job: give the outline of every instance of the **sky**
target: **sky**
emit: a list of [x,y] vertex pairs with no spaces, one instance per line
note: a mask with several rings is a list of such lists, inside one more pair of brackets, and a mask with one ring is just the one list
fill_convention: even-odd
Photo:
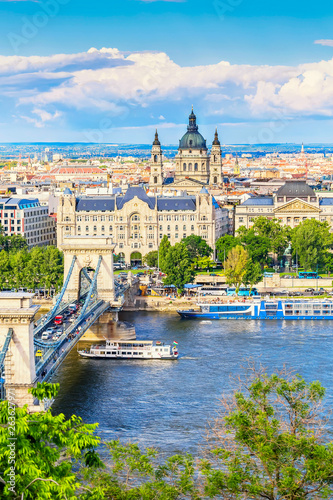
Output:
[[158,0],[89,1],[85,0],[0,0],[0,142],[47,142],[152,143],[156,127],[162,144],[176,144],[185,131],[189,113],[193,104],[201,132],[210,144],[217,126],[223,144],[292,143],[333,143],[333,2],[319,0],[315,3],[296,0]]

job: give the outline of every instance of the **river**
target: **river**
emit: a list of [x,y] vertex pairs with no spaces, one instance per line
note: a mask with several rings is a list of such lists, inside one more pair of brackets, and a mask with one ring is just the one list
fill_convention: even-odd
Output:
[[243,374],[248,359],[252,358],[266,366],[269,372],[282,368],[283,364],[301,374],[307,381],[318,380],[327,388],[326,404],[333,408],[332,369],[333,339],[333,321],[212,321],[210,325],[196,320],[181,320],[176,314],[156,313],[122,313],[120,319],[132,322],[135,326],[138,339],[148,340],[177,341],[181,357],[176,361],[112,360],[81,359],[74,349],[59,369],[52,381],[61,383],[60,392],[53,406],[53,413],[64,412],[67,417],[73,414],[79,415],[88,423],[99,422],[99,433],[105,441],[118,438],[124,441],[134,441],[146,446],[156,446],[168,455],[180,451],[196,452],[204,435],[208,420],[214,417],[219,405],[220,396],[230,392],[234,387],[236,377]]

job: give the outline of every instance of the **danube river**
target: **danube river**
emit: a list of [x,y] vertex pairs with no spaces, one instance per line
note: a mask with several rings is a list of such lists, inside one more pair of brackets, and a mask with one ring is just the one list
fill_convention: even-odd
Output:
[[122,313],[121,319],[135,324],[137,338],[159,340],[169,343],[177,340],[181,357],[175,361],[161,361],[97,360],[80,358],[74,349],[60,368],[53,382],[60,382],[61,389],[53,408],[53,413],[64,412],[67,417],[74,413],[81,416],[87,423],[99,422],[99,433],[105,441],[118,438],[124,441],[135,441],[147,446],[156,446],[169,454],[182,450],[195,452],[204,435],[208,420],[213,418],[218,408],[220,395],[230,392],[234,386],[234,378],[243,373],[248,358],[259,360],[270,372],[281,368],[285,364],[294,369],[308,380],[319,380],[327,389],[326,405],[333,407],[332,367],[333,349],[333,321],[213,321],[210,325],[196,320],[182,320],[175,314],[145,313]]

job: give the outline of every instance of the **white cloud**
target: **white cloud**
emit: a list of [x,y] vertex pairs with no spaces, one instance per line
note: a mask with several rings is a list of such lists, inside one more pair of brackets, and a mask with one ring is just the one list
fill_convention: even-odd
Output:
[[330,46],[333,47],[333,40],[331,39],[321,39],[319,40],[315,40],[314,43],[315,44],[326,46]]
[[[172,61],[166,53],[144,52],[124,54],[115,48],[91,49],[86,52],[75,54],[58,54],[47,57],[0,56],[0,88],[3,94],[15,100],[15,105],[24,110],[23,118],[36,126],[41,127],[59,117],[54,109],[61,110],[64,118],[69,115],[75,117],[77,110],[95,116],[107,115],[122,120],[131,116],[132,110],[138,110],[146,117],[155,116],[184,100],[202,104],[206,116],[234,116],[238,121],[265,119],[271,114],[288,118],[304,116],[333,116],[333,60],[295,66],[268,66],[238,65],[223,61],[211,65],[181,66]],[[158,120],[165,120],[162,113]],[[168,114],[172,120],[177,118]]]
[[61,112],[57,111],[53,114],[41,109],[36,108],[32,110],[32,113],[38,116],[38,118],[34,118],[27,116],[21,115],[20,117],[29,123],[30,123],[36,126],[35,127],[39,128],[43,128],[47,122],[55,120],[61,116]]

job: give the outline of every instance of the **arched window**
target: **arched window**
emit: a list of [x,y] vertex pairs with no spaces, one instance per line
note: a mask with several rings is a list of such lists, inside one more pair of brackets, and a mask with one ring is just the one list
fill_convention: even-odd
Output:
[[183,166],[183,171],[186,171],[186,163],[184,163]]
[[188,171],[192,171],[192,163],[189,163],[188,167]]
[[157,178],[155,175],[154,180],[154,184],[157,184],[158,179]]
[[214,180],[214,184],[217,184],[217,178],[215,175]]
[[123,226],[119,226],[119,231],[123,231]]
[[194,166],[194,171],[198,171],[198,163],[195,163]]
[[158,161],[158,156],[156,155],[154,155],[154,163],[157,163]]

